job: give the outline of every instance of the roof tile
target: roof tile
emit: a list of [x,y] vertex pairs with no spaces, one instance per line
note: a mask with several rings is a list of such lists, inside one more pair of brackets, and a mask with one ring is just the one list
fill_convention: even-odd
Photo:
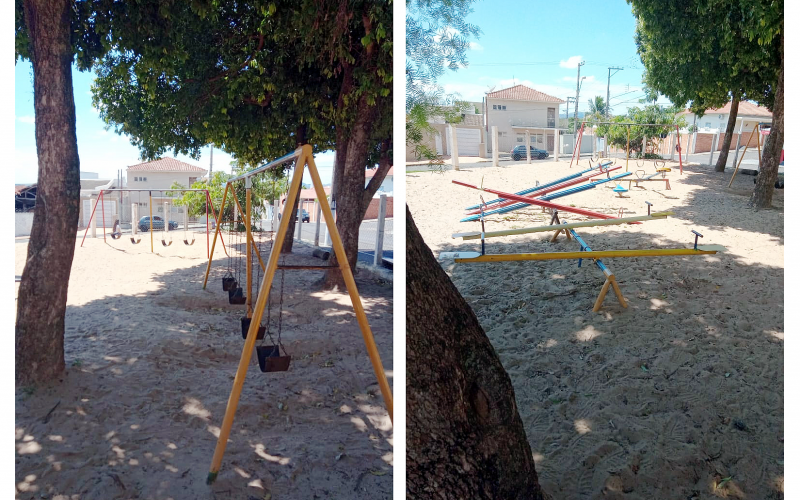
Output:
[[207,170],[181,161],[174,158],[160,158],[160,159],[127,167],[127,171],[140,172],[199,172],[205,173]]
[[533,101],[544,102],[552,102],[565,103],[567,102],[558,98],[538,91],[523,85],[517,85],[512,87],[488,93],[487,98]]

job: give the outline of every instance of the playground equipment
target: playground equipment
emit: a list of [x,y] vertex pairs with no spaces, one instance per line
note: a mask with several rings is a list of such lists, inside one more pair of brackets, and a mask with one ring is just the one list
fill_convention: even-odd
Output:
[[[761,163],[761,129],[762,123],[758,123],[752,130],[745,147],[744,151],[739,159],[733,174],[728,185],[729,189],[731,187],[732,183],[735,178],[740,166],[749,146],[751,140],[754,134],[756,134],[757,139],[757,143],[759,163],[759,168]],[[758,129],[759,133],[757,135],[756,132]]]
[[[657,168],[656,173],[646,176],[644,170],[637,170],[635,173],[637,178],[632,180],[636,187],[641,187],[638,183],[645,182],[650,182],[665,181],[667,191],[671,189],[668,178],[666,178],[666,173],[672,170],[668,168],[664,167],[662,168]],[[660,175],[662,178],[655,178]],[[638,167],[638,161],[637,164]],[[630,183],[629,186],[630,189]]]
[[[627,303],[619,287],[614,274],[600,259],[605,258],[636,257],[682,255],[709,255],[725,249],[715,245],[701,247],[697,245],[698,238],[703,237],[699,232],[692,230],[695,237],[693,249],[682,248],[594,251],[588,245],[575,231],[575,227],[586,227],[612,225],[627,223],[636,224],[649,220],[664,219],[673,212],[661,212],[651,213],[652,203],[646,202],[648,209],[647,216],[621,217],[615,218],[606,216],[604,220],[593,220],[574,223],[562,223],[558,216],[558,209],[553,210],[550,225],[490,232],[486,231],[483,213],[481,213],[481,232],[453,233],[452,238],[462,237],[464,240],[481,239],[481,252],[441,252],[439,259],[454,259],[456,263],[469,263],[550,260],[568,259],[577,258],[579,268],[584,258],[591,258],[595,264],[604,274],[605,280],[593,307],[593,312],[599,311],[607,295],[609,289],[613,289],[621,305],[627,309]],[[562,231],[568,239],[573,239],[580,244],[581,249],[577,252],[554,252],[503,254],[485,254],[485,238],[543,232],[556,231],[549,242],[555,242]],[[521,198],[515,195],[484,189],[510,199]],[[628,190],[618,184],[614,191],[623,192]],[[567,207],[568,211],[581,213],[573,207]],[[466,184],[454,181],[458,184],[474,187]],[[485,205],[481,196],[482,206]]]
[[[514,201],[541,206],[546,208],[550,208],[565,212],[577,214],[600,219],[616,219],[617,217],[584,209],[562,205],[538,199],[528,198],[504,192],[470,184],[459,181],[453,180],[454,184],[460,185],[471,188],[492,193]],[[632,222],[635,224],[638,222]]]
[[[246,210],[242,211],[246,233],[245,247],[248,253],[253,250],[263,266],[251,229],[252,208],[250,201],[251,180],[253,176],[293,162],[295,167],[288,192],[285,206],[292,207],[299,195],[304,171],[307,166],[318,199],[344,281],[350,297],[356,316],[390,419],[393,414],[392,395],[360,297],[321,181],[315,164],[310,145],[305,145],[287,155],[229,180],[225,187],[220,213],[224,212],[227,197],[230,192],[238,208],[238,201],[233,190],[234,183],[244,180],[246,184]],[[220,468],[249,365],[265,308],[267,304],[275,274],[278,270],[301,269],[327,269],[331,266],[291,266],[279,265],[280,249],[286,237],[292,217],[281,218],[264,270],[264,275],[253,307],[248,330],[222,424],[207,480],[209,484],[215,480]],[[257,351],[260,367],[263,359],[264,368],[281,368],[280,364],[288,361],[272,360],[280,357],[280,340],[271,350],[266,347]],[[203,285],[206,288],[213,258],[213,249],[221,227],[217,225]],[[250,262],[248,258],[248,286],[252,284]]]
[[[567,181],[559,183],[552,182],[529,190],[525,190],[527,193],[536,192],[534,196],[526,196],[526,198],[534,199],[532,198],[547,200],[556,198],[594,187],[608,181],[596,181],[587,187],[583,187],[575,188],[571,191],[565,191],[552,195],[549,197],[543,196],[555,191],[586,182],[597,176],[605,174],[610,181],[609,173],[622,167],[614,167],[583,177],[573,178]],[[506,200],[501,198],[502,201],[495,205],[493,210],[486,212],[486,215],[490,215],[514,211],[529,205],[529,203],[523,203],[513,200]],[[461,222],[476,220],[477,210],[468,211],[469,216],[461,220]],[[584,172],[589,172],[591,169]]]
[[618,183],[617,184],[612,190],[621,198],[623,197],[622,194],[629,191]]
[[[153,193],[158,193],[163,199],[165,193],[171,194],[165,198],[170,198],[172,193],[200,192],[204,194],[206,206],[205,229],[207,244],[207,256],[210,257],[210,244],[209,217],[219,223],[207,189],[130,189],[110,188],[100,190],[94,204],[81,244],[82,247],[89,230],[95,220],[96,213],[98,206],[105,207],[105,194],[112,195],[118,193],[121,200],[126,192],[130,201],[136,194],[136,202],[131,204],[131,227],[130,240],[133,245],[141,243],[140,229],[150,234],[151,252],[154,252],[154,232],[153,217]],[[172,237],[168,234],[170,230],[169,223],[169,201],[163,201],[164,211],[163,232],[161,236],[162,246],[167,247],[172,244]],[[147,200],[149,219],[149,225],[143,229],[139,228],[139,208],[142,204],[142,196],[147,193]],[[194,235],[190,244],[186,235],[188,228],[187,207],[184,207],[184,242],[188,245],[194,244]],[[103,238],[106,242],[105,219],[105,210],[101,208],[101,216],[103,228]],[[123,234],[121,228],[118,232],[115,228],[110,235],[114,239],[119,239]],[[227,255],[224,240],[221,239],[223,250]]]
[[[628,170],[628,161],[630,157],[630,126],[641,127],[658,127],[663,129],[672,128],[671,124],[649,124],[614,122],[591,122],[592,125],[600,125],[605,124],[617,126],[627,126],[626,157],[626,165],[625,163],[626,173]],[[573,161],[577,153],[578,161],[580,158],[580,146],[586,122],[582,122],[580,130],[575,142],[575,148],[573,152]],[[676,149],[679,154],[680,173],[683,174],[682,153],[679,125],[675,125],[677,141]],[[645,135],[642,145],[646,144],[647,136]],[[645,153],[645,149],[643,146],[642,153],[643,158]],[[664,164],[663,160],[654,160],[662,162],[662,168]],[[569,167],[572,168],[572,160]],[[657,170],[659,168],[656,164]]]

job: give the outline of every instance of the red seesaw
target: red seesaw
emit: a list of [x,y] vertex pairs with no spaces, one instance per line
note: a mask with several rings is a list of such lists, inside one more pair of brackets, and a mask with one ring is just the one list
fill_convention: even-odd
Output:
[[[550,208],[565,212],[577,214],[600,219],[616,219],[617,217],[588,210],[549,202],[533,198],[526,197],[487,188],[481,188],[475,185],[453,180],[452,183],[474,189],[488,192],[499,196],[508,200],[541,206],[546,208]],[[638,224],[638,222],[632,222],[632,224]]]

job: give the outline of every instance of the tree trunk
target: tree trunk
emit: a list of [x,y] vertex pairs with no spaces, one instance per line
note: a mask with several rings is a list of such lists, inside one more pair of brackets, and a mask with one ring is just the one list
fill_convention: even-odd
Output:
[[[350,268],[355,272],[358,252],[359,229],[367,208],[364,204],[365,174],[369,153],[371,128],[377,113],[377,106],[367,104],[366,96],[362,96],[358,105],[359,112],[347,138],[345,152],[341,155],[337,143],[336,165],[334,169],[334,197],[336,204],[336,226],[342,241]],[[328,289],[338,288],[344,285],[339,268],[328,270],[323,280],[323,288]],[[330,266],[338,267],[338,259],[333,251],[330,258]]]
[[540,489],[530,447],[516,405],[514,391],[509,378],[474,313],[442,269],[421,237],[407,208],[406,219],[407,243],[406,339],[407,351],[407,497],[418,499],[543,499],[550,498]]
[[729,118],[723,142],[715,169],[716,172],[724,172],[726,165],[729,151],[732,140],[733,131],[734,132],[740,99],[739,93],[734,93],[733,96]]
[[297,216],[300,198],[298,194],[292,207],[285,207],[283,216],[289,216],[290,220],[295,222],[289,224],[287,233],[281,249],[281,253],[291,253],[293,248],[294,233],[296,226]]
[[80,171],[76,132],[76,124],[71,67],[73,55],[70,40],[70,0],[25,0],[24,11],[32,48],[31,55],[34,77],[35,130],[38,160],[38,179],[37,200],[28,248],[26,265],[23,272],[19,290],[15,335],[16,380],[18,384],[41,384],[57,379],[64,370],[64,333],[68,284],[75,247],[79,213]]
[[766,208],[771,207],[774,190],[774,185],[778,177],[778,172],[784,139],[784,115],[783,90],[784,86],[783,61],[783,51],[781,51],[782,66],[776,91],[774,104],[772,126],[764,146],[761,162],[753,193],[747,205],[756,208]]

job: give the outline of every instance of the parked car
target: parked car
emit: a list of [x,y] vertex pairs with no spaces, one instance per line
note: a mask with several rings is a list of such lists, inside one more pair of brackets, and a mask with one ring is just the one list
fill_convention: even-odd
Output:
[[[517,145],[512,151],[511,155],[514,161],[518,161],[522,159],[527,158],[524,145]],[[531,146],[530,149],[531,159],[544,159],[549,156],[549,152]]]
[[302,222],[306,223],[309,222],[310,222],[310,216],[308,212],[304,209],[302,209]]
[[[141,217],[138,223],[138,227],[141,232],[145,232],[149,231],[150,227],[150,216]],[[152,223],[153,230],[164,230],[164,220],[158,216],[154,216]],[[169,221],[169,230],[178,230],[178,223],[174,221]]]

